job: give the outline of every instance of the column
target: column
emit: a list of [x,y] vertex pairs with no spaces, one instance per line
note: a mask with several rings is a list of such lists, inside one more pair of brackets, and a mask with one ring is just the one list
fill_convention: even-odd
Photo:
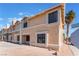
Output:
[[22,44],[22,39],[21,28],[21,20],[20,23],[20,40],[19,44]]

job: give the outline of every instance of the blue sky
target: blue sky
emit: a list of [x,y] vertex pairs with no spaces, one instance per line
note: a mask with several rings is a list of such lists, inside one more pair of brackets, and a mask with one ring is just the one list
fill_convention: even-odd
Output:
[[[11,3],[2,4],[4,3],[1,4],[0,2],[0,26],[5,26],[7,23],[8,25],[11,24],[12,19],[16,19],[15,18],[18,20],[21,20],[22,17],[27,16],[32,16],[44,10],[54,6],[58,4],[56,3],[18,3],[20,4],[14,3],[13,4]],[[75,18],[73,22],[74,23],[78,23],[79,21],[79,7],[78,9],[79,5],[79,4],[66,4],[66,10],[65,8],[66,13],[71,10],[75,10],[74,11],[76,14]],[[72,28],[70,34],[75,30],[73,29]]]
[[47,9],[57,4],[40,4],[36,3],[38,4],[30,3],[32,4],[26,3],[28,4],[21,3],[23,4],[19,3],[20,4],[14,3],[16,4],[0,4],[0,23],[1,25],[5,25],[11,23],[12,18],[16,18],[19,19],[24,16],[31,16],[36,14],[42,11],[43,10]]

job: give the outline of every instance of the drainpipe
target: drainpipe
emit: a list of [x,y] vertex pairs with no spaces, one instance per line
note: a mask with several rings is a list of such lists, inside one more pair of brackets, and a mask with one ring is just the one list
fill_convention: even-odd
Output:
[[22,40],[21,29],[21,20],[20,23],[20,40],[19,44],[22,44]]

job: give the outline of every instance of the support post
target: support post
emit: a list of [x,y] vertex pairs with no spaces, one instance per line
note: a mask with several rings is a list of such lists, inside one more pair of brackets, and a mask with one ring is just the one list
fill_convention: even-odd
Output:
[[20,40],[19,44],[22,44],[22,40],[21,29],[21,20],[20,23]]

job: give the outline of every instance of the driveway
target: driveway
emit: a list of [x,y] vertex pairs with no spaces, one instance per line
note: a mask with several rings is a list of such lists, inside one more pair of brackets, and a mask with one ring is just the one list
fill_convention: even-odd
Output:
[[22,45],[12,43],[6,42],[0,42],[0,55],[5,56],[52,56],[54,51],[54,50],[49,51],[49,50],[45,48],[33,47],[35,46]]

